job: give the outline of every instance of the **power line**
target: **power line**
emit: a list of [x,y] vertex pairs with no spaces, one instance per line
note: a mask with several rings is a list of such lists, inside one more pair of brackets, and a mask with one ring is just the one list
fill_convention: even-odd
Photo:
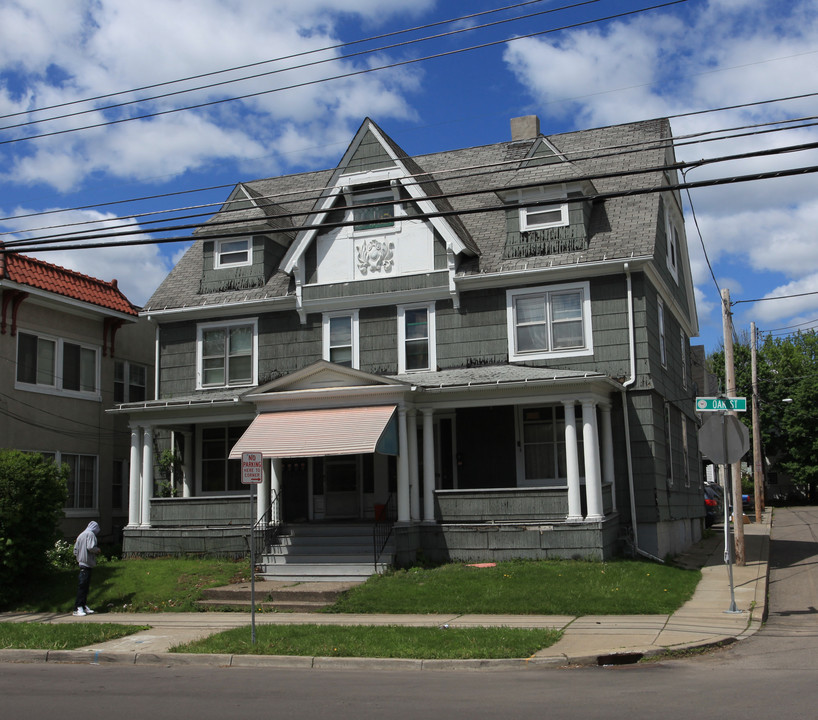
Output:
[[[172,85],[238,71],[273,63],[351,46],[439,26],[455,22],[461,22],[478,17],[539,3],[544,0],[527,0],[529,1],[449,19],[354,40],[256,62],[244,64],[220,70],[197,74],[173,80],[150,84],[134,88],[56,104],[8,114],[0,115],[0,119],[4,119],[39,112],[90,102]],[[554,12],[600,1],[601,0],[587,0],[589,1],[554,9],[548,12]]]
[[744,303],[752,303],[768,301],[772,300],[789,299],[806,296],[817,295],[818,291],[809,292],[786,295],[753,299],[733,301],[730,305],[734,305]]
[[[504,192],[558,184],[568,181],[575,182],[589,181],[658,173],[670,170],[680,170],[684,173],[693,168],[717,163],[778,155],[791,152],[818,149],[818,142],[775,148],[686,162],[678,162],[671,165],[665,164],[635,169],[589,174],[578,176],[504,186]],[[69,235],[76,241],[117,237],[146,233],[173,232],[181,230],[191,230],[200,227],[201,223],[165,226],[151,231],[144,225],[167,221],[156,220],[145,223],[129,223],[108,231],[78,234],[65,232],[6,242],[9,248],[27,247],[32,245],[57,243]],[[474,189],[445,193],[438,195],[425,194],[424,200],[445,200],[482,194],[497,188],[482,187]],[[291,220],[312,215],[319,211],[312,208],[304,211],[281,213],[274,216],[276,220]],[[209,223],[209,227],[234,225],[244,223],[245,219],[235,220],[226,219]],[[393,204],[392,200],[372,203],[357,204],[358,209],[384,207]],[[321,194],[305,198],[301,190],[299,202],[319,200]],[[171,221],[200,217],[203,213],[172,218]],[[421,185],[425,184],[422,173],[420,178],[415,177],[414,184]],[[267,195],[258,199],[279,200],[278,195]],[[222,213],[243,212],[244,208],[228,209]],[[537,204],[562,204],[562,199]],[[291,231],[301,230],[303,226],[287,228]],[[520,161],[514,161],[514,170],[518,167]],[[138,226],[133,230],[123,229],[130,226]],[[276,203],[282,207],[287,200]],[[90,223],[75,223],[76,226]],[[109,219],[97,222],[111,222]],[[476,175],[465,175],[470,178]],[[220,202],[222,206],[228,203]]]
[[[554,8],[477,25],[470,26],[410,40],[351,53],[290,66],[184,89],[77,111],[0,127],[0,131],[33,125],[115,109],[223,86],[287,72],[350,59],[427,41],[434,40],[505,24],[595,3],[602,0],[585,0],[576,4]],[[253,65],[266,64],[322,52],[322,48],[264,61]],[[502,8],[435,23],[433,25],[457,22],[484,14],[496,13],[506,8]],[[399,30],[391,34],[403,34],[411,30]],[[353,41],[347,44],[357,44],[371,39]],[[185,80],[176,80],[165,84],[176,84]],[[222,74],[230,71],[224,70],[211,74]],[[532,0],[524,5],[543,0]],[[113,93],[110,95],[118,95],[124,93]],[[14,113],[18,115],[26,113]]]
[[[560,202],[599,202],[607,200],[686,189],[693,189],[804,175],[818,172],[818,165],[720,178],[647,188],[640,188],[602,193],[576,198],[569,198]],[[27,246],[26,250],[30,252],[40,252],[61,250],[91,249],[177,242],[189,242],[192,238],[184,237],[158,238],[96,243],[59,245]],[[530,206],[530,202],[508,203],[497,206],[489,206],[418,213],[411,216],[412,220],[459,216],[489,212],[503,212],[507,210]],[[276,234],[307,230],[315,230],[324,231],[359,224],[360,220],[339,221],[316,223],[294,227],[273,227],[265,228],[265,234]],[[246,237],[246,232],[219,233],[218,238]],[[0,247],[0,253],[10,253],[16,250]],[[557,201],[548,201],[540,204],[552,203]],[[543,183],[534,183],[537,187]]]
[[353,71],[315,80],[309,80],[281,87],[169,109],[113,120],[0,141],[0,146],[31,140],[57,136],[65,134],[168,115],[184,111],[209,107],[239,100],[244,100],[287,90],[295,89],[331,81],[353,77],[427,61],[487,48],[520,40],[607,21],[684,3],[689,0],[671,0],[661,4],[571,24],[551,29],[484,43],[454,50],[429,55],[418,58],[409,59],[375,67]]

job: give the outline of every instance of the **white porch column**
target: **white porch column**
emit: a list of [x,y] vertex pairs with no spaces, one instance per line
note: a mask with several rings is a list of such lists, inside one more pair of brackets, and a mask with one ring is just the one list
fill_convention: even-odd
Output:
[[182,432],[183,442],[183,497],[188,498],[193,496],[194,492],[194,462],[193,433],[189,431]]
[[272,458],[270,462],[270,485],[266,496],[268,505],[273,498],[278,498],[273,507],[272,523],[279,523],[282,519],[281,515],[283,508],[281,498],[281,494],[283,471],[283,462],[281,458]]
[[582,522],[581,501],[581,488],[578,457],[578,444],[577,440],[575,406],[574,401],[564,401],[565,423],[566,469],[567,474],[568,496],[568,509],[567,522]]
[[256,496],[256,522],[260,522],[264,517],[266,511],[270,504],[271,492],[271,460],[262,458],[262,482],[259,484]]
[[405,523],[410,522],[410,481],[409,477],[407,423],[405,408],[399,407],[398,411],[399,439],[399,451],[397,467],[397,480],[398,522]]
[[420,503],[419,480],[418,454],[417,437],[417,417],[416,410],[414,408],[407,410],[407,430],[410,495],[410,516],[412,521],[416,522],[420,520]]
[[583,400],[582,405],[585,471],[587,511],[586,521],[599,521],[604,519],[603,509],[599,452],[598,426],[596,416],[596,402],[592,400]]
[[612,509],[616,511],[616,496],[614,464],[614,452],[612,432],[611,413],[611,405],[607,403],[600,403],[601,431],[602,453],[602,477],[603,483],[611,485]]
[[141,513],[140,494],[141,490],[140,486],[141,474],[141,440],[142,428],[138,426],[131,426],[130,466],[129,467],[129,519],[128,523],[129,527],[137,527],[140,523]]
[[423,418],[422,426],[423,430],[423,477],[424,481],[423,504],[423,520],[427,522],[434,522],[434,493],[436,481],[435,468],[433,424],[433,415],[434,411],[430,408],[423,408],[422,412]]
[[152,428],[149,426],[142,428],[142,456],[141,509],[141,527],[150,527],[150,510],[154,484]]

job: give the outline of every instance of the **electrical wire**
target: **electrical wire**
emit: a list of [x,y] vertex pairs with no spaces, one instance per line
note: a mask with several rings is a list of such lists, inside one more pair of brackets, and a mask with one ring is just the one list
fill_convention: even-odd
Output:
[[0,141],[0,146],[49,137],[51,137],[130,122],[164,116],[180,112],[219,105],[230,102],[258,97],[278,92],[306,87],[326,82],[354,77],[413,64],[483,49],[520,40],[603,22],[688,2],[688,0],[672,0],[664,3],[641,9],[619,13],[601,18],[579,22],[543,31],[534,32],[447,51],[373,67],[361,69],[324,78],[304,81],[266,90],[169,109],[59,130],[20,137]]

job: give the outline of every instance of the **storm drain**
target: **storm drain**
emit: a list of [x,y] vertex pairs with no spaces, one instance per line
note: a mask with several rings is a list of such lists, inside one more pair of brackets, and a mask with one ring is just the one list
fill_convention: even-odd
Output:
[[600,666],[609,666],[634,664],[640,661],[644,657],[643,653],[620,653],[616,654],[613,654],[598,656],[597,663]]

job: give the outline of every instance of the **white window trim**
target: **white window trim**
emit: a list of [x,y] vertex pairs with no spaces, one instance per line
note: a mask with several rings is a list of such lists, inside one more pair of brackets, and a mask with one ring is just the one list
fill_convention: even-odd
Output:
[[667,368],[667,348],[665,326],[665,309],[663,300],[658,297],[657,304],[657,315],[659,339],[660,360],[662,367]]
[[[398,306],[397,310],[398,332],[398,374],[433,371],[437,368],[436,344],[435,302]],[[405,314],[407,310],[420,309],[424,307],[427,311],[428,331],[428,343],[429,367],[408,370],[406,366],[406,351]]]
[[[519,203],[532,203],[519,209],[520,232],[524,232],[555,227],[567,226],[569,222],[569,216],[564,185],[560,191],[537,189],[519,189],[517,199]],[[541,210],[560,210],[560,219],[557,221],[537,223],[536,222],[528,223],[528,216],[530,212]],[[556,203],[561,200],[561,204]]]
[[666,231],[667,249],[666,261],[667,267],[671,275],[678,285],[679,246],[679,232],[676,224],[671,217],[671,212],[666,212]]
[[[18,340],[20,333],[35,336],[55,343],[54,376],[54,385],[21,382],[17,380],[17,364],[19,356],[19,340],[15,347],[14,368],[15,389],[49,395],[97,401],[101,401],[101,376],[100,347],[69,338],[63,338],[36,331],[18,329]],[[70,390],[63,388],[63,373],[64,343],[76,345],[84,349],[91,350],[95,353],[95,391]]]
[[[252,238],[247,237],[245,238],[233,238],[216,240],[214,248],[214,269],[231,268],[247,266],[252,265],[253,255],[253,249]],[[223,253],[222,248],[223,244],[240,242],[241,240],[247,243],[247,259],[242,262],[236,262],[222,263],[221,258]]]
[[[344,187],[343,190],[348,208],[348,221],[355,221],[355,206],[353,202],[353,196],[363,197],[372,196],[374,202],[378,196],[386,195],[391,192],[393,199],[393,217],[392,224],[380,227],[364,228],[357,229],[354,224],[350,226],[353,237],[365,237],[400,233],[402,224],[400,221],[404,214],[399,195],[397,182],[385,180],[383,187],[376,187],[366,190],[362,188],[356,189],[355,185]],[[373,179],[373,184],[378,185],[378,179]]]
[[351,339],[352,361],[352,368],[359,369],[360,365],[359,352],[359,310],[350,311],[343,311],[328,313],[324,313],[322,319],[322,356],[324,360],[330,361],[330,319],[338,317],[351,317]]
[[[565,357],[573,357],[593,355],[593,346],[592,323],[590,293],[590,283],[586,281],[578,283],[564,284],[517,289],[507,291],[507,329],[509,362],[518,362]],[[580,290],[582,295],[582,323],[585,346],[556,350],[525,352],[518,352],[516,348],[516,338],[515,301],[519,297],[557,293],[558,292]]]
[[[197,325],[196,354],[196,390],[202,390],[235,387],[251,387],[257,385],[258,371],[258,318],[224,322],[210,322]],[[252,344],[252,358],[251,365],[252,377],[250,382],[233,385],[229,384],[227,377],[227,368],[225,368],[225,383],[221,385],[202,385],[203,375],[202,369],[203,353],[203,343],[202,336],[204,330],[219,328],[229,328],[242,326],[251,326],[253,335]]]

